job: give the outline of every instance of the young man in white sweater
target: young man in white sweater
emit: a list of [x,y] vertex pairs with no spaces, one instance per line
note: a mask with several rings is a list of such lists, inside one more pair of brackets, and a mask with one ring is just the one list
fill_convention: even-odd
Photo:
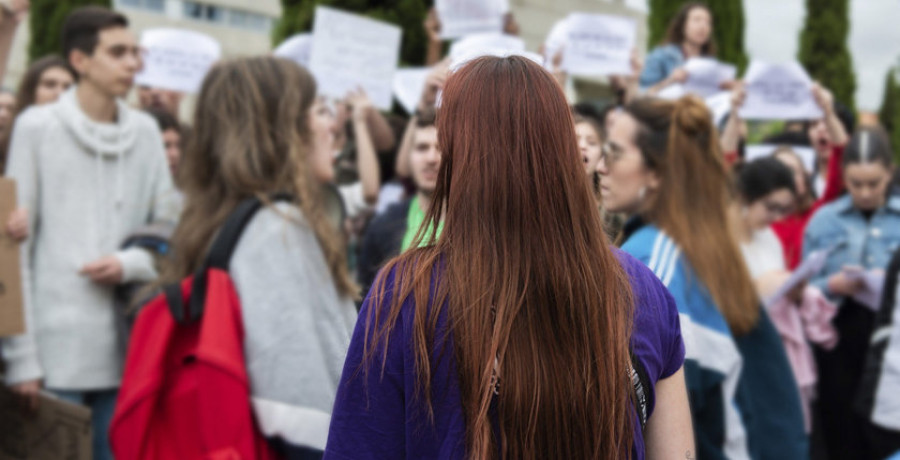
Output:
[[140,50],[124,16],[101,7],[85,7],[74,11],[67,19],[62,32],[64,54],[78,74],[78,85],[61,96],[57,103],[28,109],[18,118],[12,136],[8,174],[17,181],[19,206],[28,211],[31,234],[21,250],[27,333],[2,341],[2,352],[7,367],[6,382],[15,391],[33,400],[42,387],[66,399],[92,407],[95,458],[111,458],[106,435],[121,374],[122,357],[114,323],[113,288],[118,283],[152,279],[156,276],[150,255],[141,249],[119,250],[118,245],[131,230],[154,220],[168,220],[178,216],[159,215],[166,209],[174,209],[165,202],[174,196],[159,130],[151,117],[127,107],[120,99],[126,96],[141,65]]

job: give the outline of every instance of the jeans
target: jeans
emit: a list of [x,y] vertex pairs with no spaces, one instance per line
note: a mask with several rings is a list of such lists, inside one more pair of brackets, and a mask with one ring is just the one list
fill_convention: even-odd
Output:
[[49,389],[49,391],[64,401],[86,406],[91,408],[93,456],[94,460],[114,460],[111,450],[108,437],[108,432],[113,414],[118,393],[118,389],[82,391]]

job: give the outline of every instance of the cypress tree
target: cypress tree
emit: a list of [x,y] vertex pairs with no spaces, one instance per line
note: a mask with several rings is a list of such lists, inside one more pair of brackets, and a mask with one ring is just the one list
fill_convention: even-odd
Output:
[[62,26],[66,18],[72,10],[85,5],[98,5],[111,8],[111,0],[31,0],[29,18],[30,32],[30,42],[28,48],[29,62],[49,54],[61,54],[62,50],[61,39]]
[[[717,57],[720,61],[731,63],[737,66],[740,72],[746,68],[748,60],[744,44],[744,36],[745,20],[742,0],[708,0],[701,2],[708,6],[714,17],[713,33],[718,49]],[[658,45],[665,37],[669,24],[684,4],[695,0],[649,0],[650,12],[647,20],[649,32],[648,46],[652,48]]]
[[798,59],[813,79],[817,80],[832,91],[836,99],[852,109],[855,107],[856,80],[854,75],[852,58],[846,44],[849,31],[849,11],[848,0],[806,0],[806,17],[804,27],[801,33]]
[[900,85],[897,80],[897,68],[890,68],[886,76],[883,99],[879,114],[879,120],[882,125],[889,134],[891,143],[895,157],[895,161],[900,161]]
[[310,32],[313,26],[315,9],[317,5],[327,6],[363,15],[397,25],[402,28],[402,40],[400,56],[401,64],[408,65],[420,65],[424,63],[427,38],[422,25],[427,13],[433,2],[432,0],[282,0],[283,13],[281,18],[276,24],[273,31],[273,46],[277,46],[285,39],[297,33]]

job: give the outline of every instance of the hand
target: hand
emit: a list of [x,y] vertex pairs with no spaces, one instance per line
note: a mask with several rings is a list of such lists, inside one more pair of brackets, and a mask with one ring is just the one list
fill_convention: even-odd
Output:
[[2,8],[2,17],[4,22],[8,20],[13,21],[13,25],[18,25],[25,17],[29,13],[30,4],[30,0],[2,0],[0,3],[0,8]]
[[23,398],[31,410],[37,410],[39,398],[41,387],[41,380],[32,380],[13,385],[10,388],[14,393]]
[[513,14],[511,12],[504,15],[504,22],[503,33],[509,35],[518,36],[520,31],[520,27]]
[[863,281],[859,279],[852,280],[847,277],[844,272],[839,272],[828,278],[827,288],[830,292],[842,296],[850,296],[854,295],[864,287]]
[[107,256],[86,265],[81,269],[80,274],[87,276],[96,283],[111,285],[120,283],[123,278],[123,268],[121,263],[117,257],[113,256]]
[[803,300],[803,295],[808,283],[805,279],[799,283],[792,289],[785,294],[785,298],[795,304],[801,304]]
[[832,93],[818,82],[815,82],[812,86],[811,90],[814,99],[826,116],[830,115],[834,109],[834,99]]
[[429,11],[423,24],[428,39],[432,42],[441,42],[442,40],[440,36],[441,26],[439,18],[436,10],[433,6]]
[[18,208],[12,212],[6,225],[6,232],[11,238],[17,242],[23,242],[28,236],[29,231],[28,226],[28,217],[27,210],[23,208]]
[[735,90],[738,86],[742,86],[742,81],[738,80],[731,79],[723,81],[719,84],[719,88],[723,90]]
[[363,89],[359,87],[354,91],[349,91],[345,99],[346,104],[349,105],[352,115],[354,121],[365,121],[369,112],[374,108],[371,101]]
[[683,68],[676,68],[670,75],[668,79],[671,82],[684,83],[688,77],[688,72]]
[[741,108],[746,98],[746,90],[743,84],[738,83],[732,91],[731,94],[731,108],[732,112],[736,112],[737,110]]
[[633,80],[637,80],[640,76],[643,70],[644,63],[639,54],[637,48],[633,48],[631,54],[630,61],[631,69],[632,73],[630,77]]
[[437,64],[432,71],[427,76],[424,90],[419,103],[419,109],[427,109],[435,106],[438,92],[443,88],[449,74],[449,69],[450,63],[449,59],[445,59]]

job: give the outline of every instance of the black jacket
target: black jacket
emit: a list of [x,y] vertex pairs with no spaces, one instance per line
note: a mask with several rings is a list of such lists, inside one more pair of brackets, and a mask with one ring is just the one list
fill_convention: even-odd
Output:
[[363,296],[367,294],[376,277],[378,272],[388,260],[400,254],[403,239],[407,226],[407,220],[411,199],[408,199],[390,206],[381,214],[376,216],[369,224],[366,230],[361,244],[357,266],[358,274],[358,280],[363,289]]

